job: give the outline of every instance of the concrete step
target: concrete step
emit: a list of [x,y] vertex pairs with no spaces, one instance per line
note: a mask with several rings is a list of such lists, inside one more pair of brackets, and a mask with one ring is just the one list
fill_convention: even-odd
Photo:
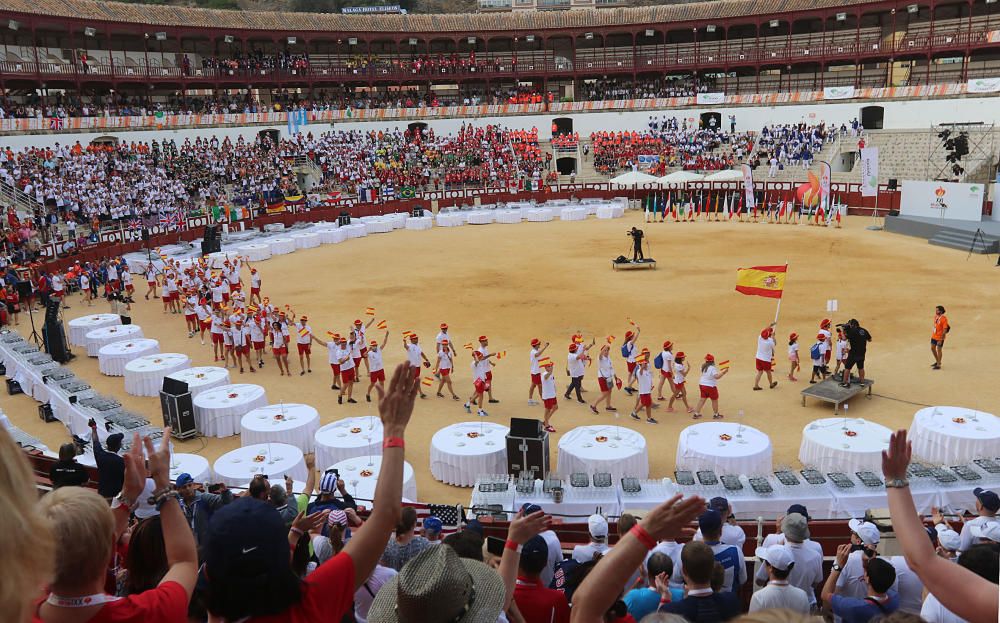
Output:
[[970,248],[973,253],[981,254],[996,253],[1000,250],[1000,238],[993,237],[988,235],[983,235],[979,238],[975,237],[975,233],[944,230],[939,232],[929,240],[930,244],[969,252]]

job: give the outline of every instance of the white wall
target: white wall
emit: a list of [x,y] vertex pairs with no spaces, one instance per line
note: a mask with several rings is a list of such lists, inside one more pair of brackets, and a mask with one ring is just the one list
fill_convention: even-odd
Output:
[[[728,128],[728,114],[736,115],[737,129],[759,131],[764,124],[825,121],[839,125],[860,116],[860,108],[874,103],[885,107],[884,129],[892,130],[929,128],[934,124],[950,122],[969,122],[1000,123],[1000,97],[875,102],[825,103],[761,107],[704,107],[668,110],[621,112],[601,112],[450,119],[342,122],[335,124],[338,129],[381,130],[397,128],[404,129],[413,121],[425,122],[437,132],[454,133],[465,123],[477,125],[498,124],[515,129],[538,129],[540,138],[547,139],[551,137],[551,123],[554,118],[570,116],[574,121],[574,130],[587,137],[592,132],[606,130],[646,130],[650,115],[684,118],[695,124],[702,112],[714,111],[722,113],[724,126]],[[127,142],[172,139],[182,142],[186,137],[211,136],[251,139],[269,126],[250,127],[108,132]],[[102,134],[88,133],[65,133],[10,136],[0,137],[0,147],[50,146],[56,143],[71,144],[78,141],[85,145]],[[307,127],[307,131],[318,133],[328,130],[330,125],[318,123]],[[271,126],[285,134],[286,126]]]

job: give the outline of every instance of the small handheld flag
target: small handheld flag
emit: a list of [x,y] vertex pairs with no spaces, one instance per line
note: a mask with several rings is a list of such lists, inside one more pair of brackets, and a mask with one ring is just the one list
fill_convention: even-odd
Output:
[[616,338],[614,335],[608,335],[606,339],[608,344],[613,344]]
[[463,347],[468,350],[473,350],[473,348],[474,348],[472,343],[465,343]]
[[373,316],[375,315],[375,308],[373,307],[367,307],[366,310],[366,315]]
[[434,377],[423,377],[422,381],[422,385],[427,386],[432,386],[434,381]]
[[635,326],[636,326],[636,323],[629,317],[627,317],[627,321],[630,325]]
[[329,337],[333,338],[337,336],[336,335],[334,332],[330,331],[326,331],[326,333]]
[[498,360],[502,359],[507,356],[505,355],[507,354],[505,350],[496,353],[496,359]]
[[719,363],[718,362],[717,367],[721,369],[728,369],[730,366],[730,360],[725,360]]
[[387,321],[383,320],[376,325],[378,329],[383,329],[381,330],[387,329]]
[[409,337],[414,332],[407,330],[402,332],[403,337]]
[[300,337],[305,337],[309,333],[308,329],[304,328],[301,328],[298,333]]

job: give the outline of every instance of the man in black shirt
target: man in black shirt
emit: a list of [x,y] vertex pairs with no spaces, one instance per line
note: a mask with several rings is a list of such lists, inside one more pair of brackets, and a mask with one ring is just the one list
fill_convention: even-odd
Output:
[[103,449],[98,435],[96,422],[91,420],[91,440],[98,472],[98,494],[110,501],[122,490],[125,466],[123,458],[116,453],[121,449],[123,436],[120,432],[108,436],[106,440],[107,449]]
[[720,623],[738,617],[742,611],[735,592],[725,591],[717,593],[711,589],[711,579],[716,562],[712,548],[701,541],[692,541],[684,545],[681,554],[682,571],[687,589],[686,598],[661,606],[659,611],[681,615],[691,623]]
[[59,461],[55,462],[50,471],[50,479],[54,489],[65,486],[84,486],[89,480],[89,476],[85,468],[75,460],[76,454],[76,446],[70,442],[61,446],[59,452]]
[[865,377],[864,365],[866,353],[867,343],[872,341],[872,336],[865,328],[861,327],[856,319],[851,319],[844,325],[836,325],[843,328],[845,336],[848,341],[850,349],[845,363],[842,387],[850,387],[850,371],[856,365],[858,369],[859,380],[863,384]]
[[644,259],[642,248],[642,239],[644,235],[643,231],[633,226],[627,234],[632,238],[633,244],[633,262],[637,262]]

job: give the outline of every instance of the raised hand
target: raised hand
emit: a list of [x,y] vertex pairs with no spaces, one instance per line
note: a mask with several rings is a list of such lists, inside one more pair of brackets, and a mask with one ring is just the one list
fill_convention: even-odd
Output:
[[508,539],[520,545],[522,545],[535,536],[548,529],[551,522],[551,516],[547,515],[542,511],[538,511],[526,516],[520,510],[510,524],[508,531]]
[[384,391],[380,386],[376,386],[379,396],[379,410],[382,423],[385,437],[398,437],[402,436],[411,417],[415,400],[419,387],[419,379],[415,377],[408,363],[401,363],[395,369],[389,383],[388,391]]
[[170,450],[171,428],[168,427],[164,429],[159,449],[155,450],[151,438],[147,436],[143,438],[142,442],[145,449],[149,467],[150,475],[153,479],[158,490],[170,484]]
[[130,449],[124,456],[125,469],[122,492],[122,496],[131,503],[135,502],[144,489],[146,476],[145,460],[143,455],[142,446],[139,434],[135,433]]
[[911,459],[911,447],[907,439],[907,433],[906,429],[901,429],[891,435],[888,448],[882,451],[882,468],[883,474],[887,480],[898,479],[904,479],[906,476],[906,471]]
[[291,527],[300,530],[304,533],[319,530],[326,521],[329,514],[329,510],[321,510],[306,516],[305,511],[300,511],[292,522]]
[[685,528],[705,510],[705,500],[698,496],[692,496],[684,499],[678,494],[652,510],[640,523],[649,535],[657,540],[673,539],[681,536]]

